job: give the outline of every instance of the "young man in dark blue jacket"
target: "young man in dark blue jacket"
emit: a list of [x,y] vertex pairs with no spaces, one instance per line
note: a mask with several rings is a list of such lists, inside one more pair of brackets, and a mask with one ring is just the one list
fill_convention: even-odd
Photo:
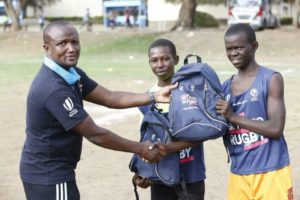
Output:
[[[165,146],[167,152],[173,152],[178,151],[180,159],[180,172],[186,184],[188,199],[191,200],[203,200],[204,198],[205,187],[204,180],[206,178],[205,173],[205,168],[203,150],[203,142],[195,142],[179,141],[177,142],[172,142],[166,145]],[[175,72],[175,66],[178,64],[179,60],[174,43],[166,39],[158,39],[151,44],[148,50],[149,62],[152,72],[157,78],[157,83],[148,92],[155,92],[166,86],[171,85],[171,79]],[[137,185],[143,188],[151,187],[151,200],[173,200],[186,199],[186,190],[184,190],[180,184],[178,186],[172,187],[157,183],[153,183],[148,179],[135,175],[134,180]],[[156,106],[164,113],[168,113],[169,109],[169,104],[164,104],[156,103]]]

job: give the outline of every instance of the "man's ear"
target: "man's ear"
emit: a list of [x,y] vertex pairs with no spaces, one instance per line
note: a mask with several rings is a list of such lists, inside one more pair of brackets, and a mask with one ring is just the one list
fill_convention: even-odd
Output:
[[44,43],[43,45],[43,49],[45,50],[46,53],[48,51],[49,47],[48,45]]
[[258,47],[259,46],[257,41],[256,41],[252,43],[252,47],[254,51],[256,51]]
[[175,64],[176,66],[179,62],[179,56],[177,54],[175,57]]

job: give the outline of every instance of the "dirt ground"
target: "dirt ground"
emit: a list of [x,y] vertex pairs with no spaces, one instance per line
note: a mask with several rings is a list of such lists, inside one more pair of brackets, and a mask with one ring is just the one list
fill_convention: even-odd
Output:
[[[290,27],[286,27],[278,30],[268,30],[257,32],[257,36],[260,46],[257,55],[257,61],[263,65],[272,66],[283,74],[285,81],[285,96],[287,115],[286,119],[285,136],[289,148],[293,178],[295,199],[300,200],[300,161],[299,157],[300,149],[299,145],[300,137],[300,114],[300,92],[299,88],[300,82],[300,30],[296,30]],[[29,85],[28,81],[16,83],[6,88],[0,87],[0,109],[1,113],[0,118],[1,127],[0,144],[1,163],[0,168],[0,200],[24,200],[25,198],[19,175],[19,160],[24,139],[25,115],[25,101]],[[128,169],[128,164],[132,155],[104,149],[91,144],[85,140],[83,146],[82,158],[76,171],[78,185],[83,200],[131,200],[135,199],[131,182],[132,174]],[[222,81],[234,71],[224,55],[223,39],[224,29],[202,29],[198,31],[188,32],[163,33],[161,37],[169,38],[175,42],[181,55],[188,53],[196,53],[200,55],[210,64],[215,67]],[[225,200],[229,167],[224,147],[221,139],[205,142],[205,157],[207,169],[206,190],[205,200]],[[136,109],[116,110],[106,109],[102,107],[86,104],[86,109],[99,124],[125,137],[138,140],[138,113]],[[125,84],[119,80],[103,81],[100,83],[111,89],[133,90],[144,91],[151,86],[153,82],[138,80],[130,80]],[[29,41],[34,41],[30,45],[41,46],[36,38],[42,36],[37,33],[23,33]],[[94,30],[94,36],[104,38],[116,33],[112,31]],[[139,189],[140,200],[149,200],[149,190]],[[83,31],[81,35],[81,40],[98,40]],[[0,37],[5,37],[10,41],[12,36],[8,34],[1,33]],[[0,46],[5,46],[6,41],[0,40]],[[5,50],[0,47],[0,54],[5,54]]]

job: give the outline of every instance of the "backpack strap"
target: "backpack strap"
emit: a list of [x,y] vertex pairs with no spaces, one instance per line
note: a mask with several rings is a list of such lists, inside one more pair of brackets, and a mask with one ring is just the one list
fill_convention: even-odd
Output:
[[135,176],[133,176],[132,181],[132,183],[134,187],[134,191],[136,199],[137,200],[139,200],[139,194],[138,193],[136,184],[134,180]]
[[184,58],[184,65],[188,64],[189,63],[188,60],[190,57],[196,57],[197,61],[197,63],[202,63],[202,60],[200,56],[193,54],[189,54],[185,56],[187,57]]
[[185,181],[183,177],[180,182],[181,187],[182,189],[183,195],[183,199],[180,200],[190,200],[188,193],[187,186],[186,182]]
[[229,148],[225,138],[225,135],[222,137],[224,146],[226,151],[227,159],[227,163],[230,163],[231,159],[230,158]]
[[139,106],[138,108],[140,112],[144,115],[149,111],[150,111],[153,105],[154,104],[148,104],[150,105]]

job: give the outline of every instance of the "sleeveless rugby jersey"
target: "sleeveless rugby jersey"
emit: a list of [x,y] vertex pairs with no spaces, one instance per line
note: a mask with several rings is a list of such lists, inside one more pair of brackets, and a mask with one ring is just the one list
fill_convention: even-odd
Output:
[[[244,175],[261,173],[276,170],[288,165],[290,162],[286,143],[283,135],[280,139],[268,138],[235,125],[230,124],[229,130],[224,139],[229,151],[232,164],[231,165],[231,172],[235,174]],[[253,120],[260,120],[262,121],[267,120],[267,103],[269,83],[273,74],[278,73],[270,69],[261,66],[254,82],[250,88],[243,93],[237,96],[233,96],[230,94],[231,88],[231,79],[229,79],[223,83],[222,87],[227,101],[229,101],[234,112]]]

